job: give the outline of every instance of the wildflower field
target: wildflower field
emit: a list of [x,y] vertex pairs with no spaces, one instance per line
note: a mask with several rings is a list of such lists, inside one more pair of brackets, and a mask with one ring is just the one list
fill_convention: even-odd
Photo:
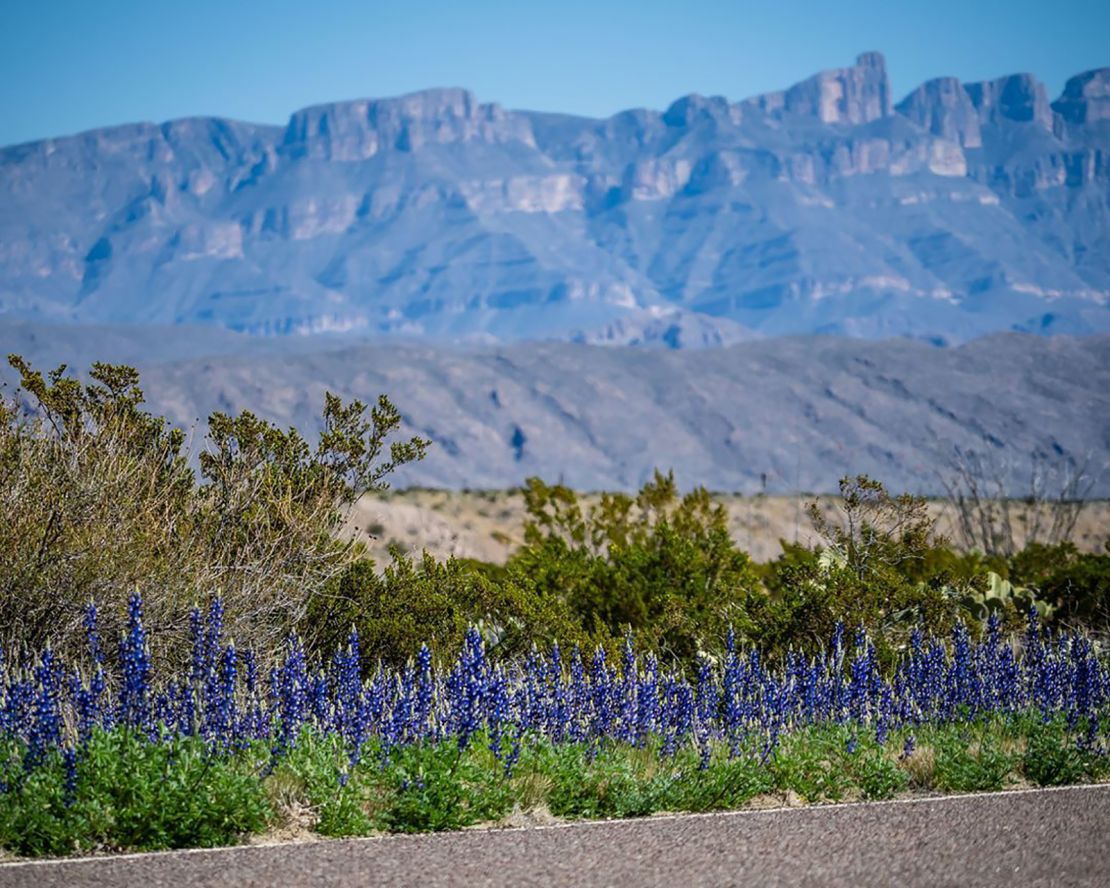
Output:
[[389,473],[422,457],[430,442],[400,437],[403,414],[384,397],[371,406],[326,395],[316,444],[247,412],[210,415],[193,470],[185,432],[146,410],[135,368],[95,363],[84,382],[61,366],[45,374],[13,355],[19,394],[0,398],[0,853],[25,856],[218,845],[258,836],[361,835],[573,818],[641,816],[660,811],[693,811],[1101,780],[1110,773],[1107,736],[1110,663],[1096,641],[1110,633],[1110,547],[1081,552],[1070,538],[1083,490],[1070,483],[1055,498],[1035,497],[1019,540],[1010,502],[981,499],[976,478],[953,495],[968,537],[956,548],[940,534],[922,496],[893,494],[868,476],[845,477],[832,507],[809,506],[816,544],[784,543],[777,559],[757,565],[730,534],[726,509],[704,488],[682,491],[672,472],[656,472],[636,494],[606,492],[588,500],[568,487],[527,479],[523,540],[505,564],[409,558],[396,551],[380,566],[343,529],[358,498],[382,492]]
[[64,662],[48,648],[31,657],[7,653],[0,676],[0,846],[19,855],[58,855],[81,851],[206,846],[233,842],[299,821],[325,836],[437,830],[501,821],[515,812],[541,811],[562,817],[616,817],[740,807],[754,799],[822,801],[889,797],[909,791],[974,791],[1101,780],[1110,772],[1105,725],[1110,691],[1110,667],[1087,636],[1042,629],[1034,608],[1021,635],[1004,635],[996,618],[941,638],[916,630],[893,664],[883,669],[868,635],[838,626],[821,655],[788,654],[771,665],[729,637],[722,658],[702,657],[684,672],[638,651],[629,637],[619,658],[552,647],[498,663],[488,656],[480,631],[471,628],[456,658],[437,663],[426,645],[401,669],[379,667],[364,674],[357,634],[326,663],[311,663],[294,635],[261,672],[259,655],[224,638],[221,601],[192,613],[190,659],[176,668],[155,669],[140,595],[130,599],[125,635],[109,649],[99,634],[96,607],[85,612],[86,654],[76,662]]

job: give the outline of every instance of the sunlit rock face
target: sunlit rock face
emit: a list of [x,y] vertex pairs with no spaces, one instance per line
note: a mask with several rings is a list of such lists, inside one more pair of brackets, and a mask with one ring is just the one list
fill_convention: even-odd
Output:
[[1051,130],[1053,121],[1051,108],[1044,86],[1029,74],[1016,74],[994,80],[967,84],[965,89],[982,122],[991,123],[1006,121],[1029,123]]
[[1110,119],[1110,67],[1089,71],[1069,79],[1060,98],[1051,107],[1065,121],[1072,124],[1091,124]]
[[815,118],[825,124],[861,124],[889,115],[891,111],[891,93],[883,56],[876,51],[860,54],[853,67],[822,72],[782,92],[767,94],[748,103],[773,117],[780,118],[787,115]]
[[475,142],[490,144],[515,142],[534,147],[528,120],[510,115],[496,104],[480,104],[470,92],[460,89],[436,89],[391,99],[352,101],[311,107],[293,115],[285,131],[282,148],[291,155],[338,161],[367,160],[383,150],[417,151],[429,145]]
[[833,333],[872,337],[903,335],[950,343],[998,330],[1086,333],[1110,329],[1110,68],[1073,76],[1055,103],[1031,74],[1017,74],[977,84],[940,76],[894,103],[882,55],[868,51],[849,66],[820,73],[784,90],[750,98],[687,95],[660,111],[633,109],[603,120],[505,109],[459,89],[436,89],[395,98],[341,102],[299,110],[283,128],[204,118],[121,126],[0,149],[0,314],[78,323],[200,324],[265,335],[344,331],[433,340],[494,341],[553,339],[701,348],[759,335]]
[[918,126],[935,135],[966,148],[980,148],[982,144],[981,128],[979,112],[963,84],[955,78],[945,77],[929,81],[919,87],[897,105],[897,111]]

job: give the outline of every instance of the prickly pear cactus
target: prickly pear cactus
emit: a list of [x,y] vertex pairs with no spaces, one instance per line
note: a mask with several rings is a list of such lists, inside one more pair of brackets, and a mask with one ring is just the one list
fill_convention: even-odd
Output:
[[974,589],[965,597],[964,606],[978,619],[985,619],[992,613],[997,613],[1011,608],[1019,613],[1026,613],[1034,604],[1043,618],[1051,618],[1053,609],[1052,605],[1036,597],[1037,590],[1033,587],[1016,586],[993,571],[989,571],[986,576],[986,589]]

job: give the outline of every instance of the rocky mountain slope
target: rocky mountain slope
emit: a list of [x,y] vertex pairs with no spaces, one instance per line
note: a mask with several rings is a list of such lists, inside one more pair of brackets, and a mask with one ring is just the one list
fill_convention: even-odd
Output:
[[396,343],[322,347],[318,338],[272,339],[209,336],[203,331],[80,328],[14,323],[0,329],[0,354],[20,349],[41,368],[65,360],[78,369],[97,359],[138,362],[151,406],[188,429],[214,410],[252,409],[271,420],[314,433],[326,390],[369,401],[384,391],[402,408],[409,429],[435,441],[427,460],[401,473],[398,483],[453,488],[507,488],[534,474],[585,489],[635,488],[657,467],[674,469],[681,484],[744,492],[831,491],[844,473],[867,472],[899,490],[939,492],[939,478],[956,446],[983,454],[1016,496],[1028,493],[1030,458],[1035,453],[1058,465],[1088,463],[1100,480],[1089,495],[1110,498],[1110,336],[1045,337],[1017,334],[996,335],[947,349],[905,340],[864,341],[837,337],[782,338],[700,350],[610,348],[558,342],[472,347]]
[[741,101],[690,94],[662,112],[634,109],[603,120],[502,109],[455,88],[386,99],[343,102],[303,109],[282,128],[207,118],[122,126],[0,149],[0,325],[18,318],[77,323],[203,325],[267,334],[343,331],[442,340],[560,339],[682,347],[722,346],[770,334],[840,333],[869,337],[904,335],[952,343],[1001,329],[1083,334],[1110,329],[1110,67],[1075,76],[1054,103],[1030,74],[981,83],[934,79],[895,104],[881,55],[866,52],[850,67],[821,73],[786,90]]

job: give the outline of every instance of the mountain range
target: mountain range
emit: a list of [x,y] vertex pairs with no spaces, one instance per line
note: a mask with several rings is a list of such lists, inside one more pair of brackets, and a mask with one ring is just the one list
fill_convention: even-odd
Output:
[[202,328],[106,327],[13,321],[0,327],[0,355],[19,350],[42,370],[64,362],[78,369],[105,358],[139,365],[150,408],[188,431],[196,449],[208,414],[249,409],[282,427],[294,426],[315,437],[326,390],[370,403],[385,391],[403,411],[405,433],[429,437],[434,443],[425,461],[401,470],[396,484],[454,488],[508,488],[534,475],[583,489],[635,489],[657,468],[673,468],[680,484],[740,492],[833,491],[842,475],[867,472],[895,489],[940,494],[957,448],[977,453],[987,468],[987,487],[1028,496],[1033,457],[1052,470],[1046,493],[1065,471],[1083,469],[1094,484],[1086,494],[1110,499],[1110,337],[997,334],[945,349],[907,339],[864,340],[838,336],[777,337],[696,351],[603,346],[557,342],[465,345],[434,343],[353,343],[317,337],[253,337]]
[[272,335],[339,332],[420,342],[506,343],[542,339],[684,348],[729,345],[771,335],[840,334],[870,338],[907,336],[950,345],[998,331],[1081,334],[1110,331],[1110,67],[1076,75],[1054,102],[1028,73],[975,84],[936,78],[895,101],[881,54],[868,52],[849,67],[820,73],[785,90],[739,101],[693,94],[662,111],[630,110],[605,119],[502,109],[459,89],[437,89],[389,99],[340,102],[298,110],[283,128],[207,117],[119,126],[0,149],[0,325],[20,320],[58,324],[188,325]]

